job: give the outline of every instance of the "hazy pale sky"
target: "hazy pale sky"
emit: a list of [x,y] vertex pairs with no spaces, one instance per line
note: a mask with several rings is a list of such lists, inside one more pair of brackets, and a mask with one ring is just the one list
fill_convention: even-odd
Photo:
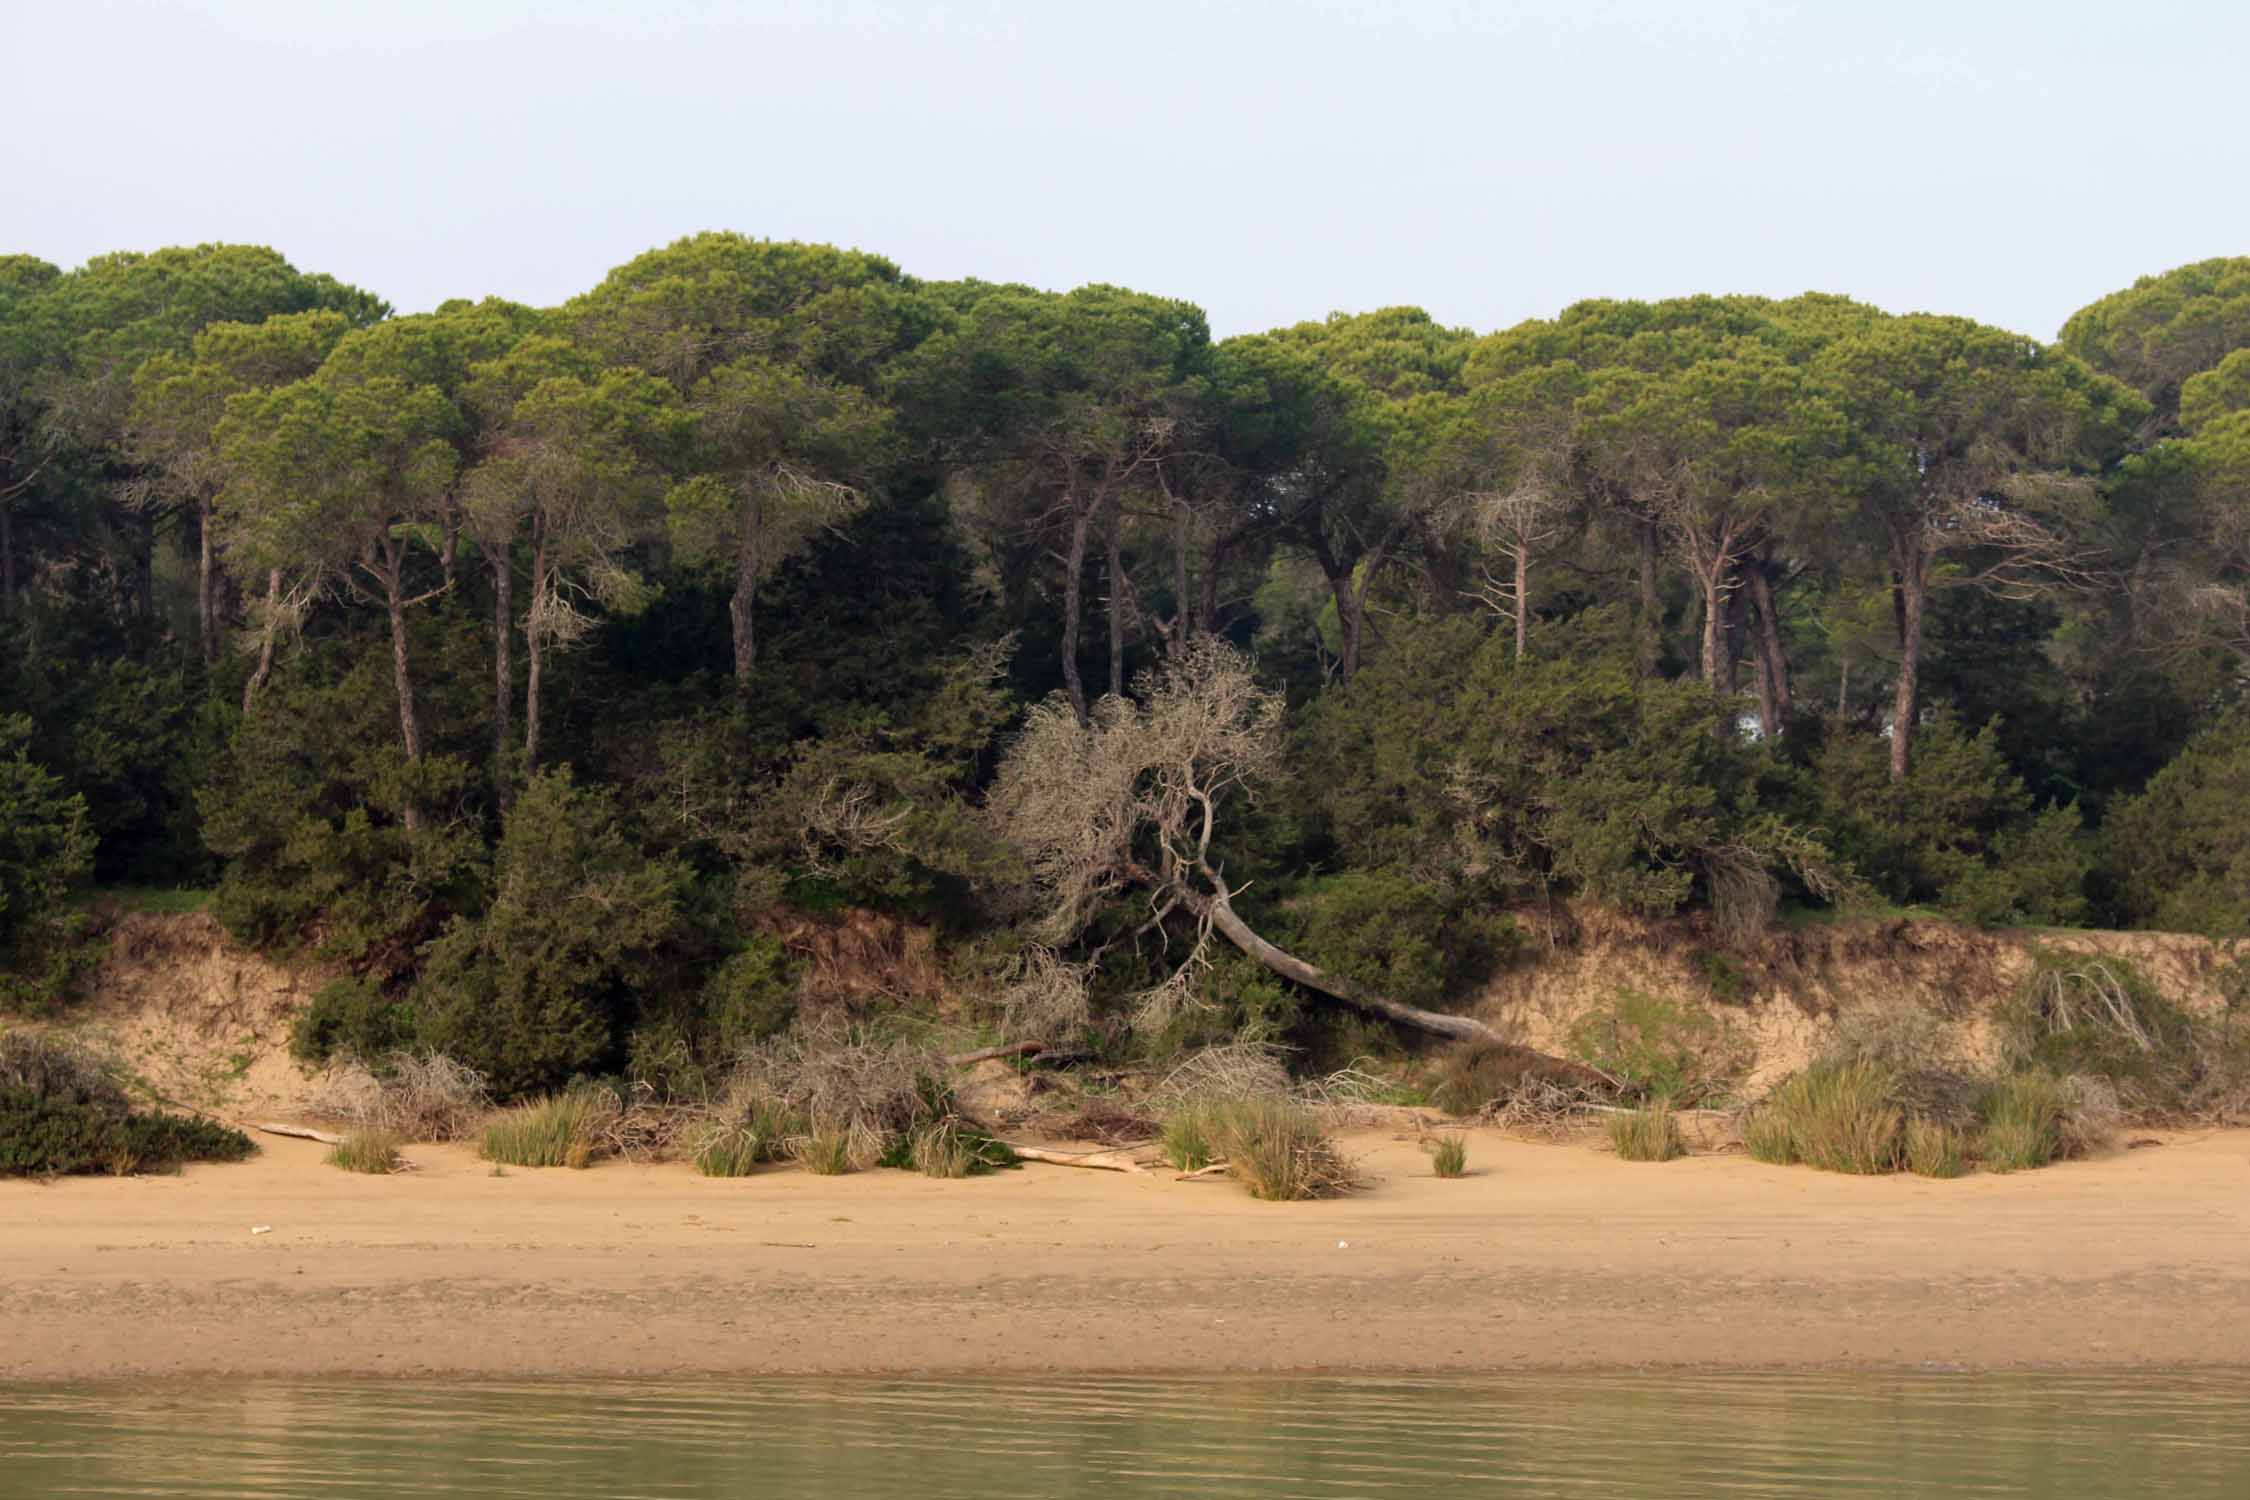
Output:
[[971,275],[1058,288],[1103,280],[1198,301],[1221,335],[1404,301],[1482,331],[1596,296],[1833,290],[1889,307],[1962,313],[2045,337],[2076,307],[2147,272],[2250,249],[2250,10],[2241,0],[1829,0],[1644,0],[926,3],[642,0],[0,0],[0,74],[11,127],[0,136],[0,246],[71,266],[98,252],[213,240],[265,243],[417,311],[454,295],[558,302],[639,251],[707,227],[860,246],[931,279]]

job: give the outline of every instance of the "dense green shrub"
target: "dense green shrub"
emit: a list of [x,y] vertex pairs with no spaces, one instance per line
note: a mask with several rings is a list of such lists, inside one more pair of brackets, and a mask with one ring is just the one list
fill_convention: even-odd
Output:
[[373,980],[348,976],[323,985],[292,1021],[290,1043],[291,1055],[313,1066],[340,1055],[372,1063],[413,1046],[417,1035],[414,1009],[403,1000],[388,996]]
[[2250,713],[2238,712],[2195,736],[2172,762],[2150,780],[2142,794],[2125,799],[2111,811],[2102,831],[2103,864],[2122,917],[2132,922],[2223,937],[2250,934]]
[[0,714],[0,1006],[37,1004],[54,999],[69,982],[76,965],[79,919],[68,903],[71,894],[91,870],[96,841],[83,797],[66,791],[61,779],[31,759],[27,748],[33,727],[29,718],[20,714]]
[[240,1160],[256,1149],[243,1133],[211,1121],[156,1112],[132,1113],[120,1085],[95,1058],[67,1042],[20,1033],[0,1034],[0,1174],[45,1176],[169,1169],[188,1162]]
[[2013,922],[2065,924],[2083,921],[2087,908],[2085,885],[2094,859],[2075,806],[2034,811],[2028,794],[1999,749],[1995,723],[1969,735],[1949,712],[1934,712],[1916,733],[1914,758],[1904,782],[1891,781],[1885,741],[1866,735],[1829,735],[1812,765],[1817,818],[1838,851],[1894,903],[1937,905],[1963,920],[1986,924]]
[[430,948],[414,995],[422,1041],[484,1073],[499,1098],[558,1086],[612,1057],[637,991],[657,981],[666,945],[680,934],[687,873],[672,860],[646,855],[625,835],[608,792],[578,786],[569,770],[534,776],[511,807],[494,863],[494,897],[481,919],[456,918]]
[[1274,925],[1274,940],[1315,964],[1404,1003],[1433,1009],[1463,994],[1519,949],[1523,939],[1512,921],[1477,904],[1460,888],[1435,886],[1392,871],[1351,871],[1305,883],[1286,897]]
[[1785,821],[1760,785],[1770,763],[1762,749],[1727,731],[1734,709],[1697,681],[1652,679],[1640,667],[1640,640],[1628,613],[1603,607],[1542,632],[1532,654],[1519,660],[1508,637],[1465,618],[1406,626],[1351,681],[1321,695],[1306,713],[1296,746],[1305,827],[1316,851],[1347,851],[1354,866],[1446,872],[1454,882],[1515,898],[1570,893],[1647,915],[1671,914],[1699,896],[1771,900],[1772,886],[1842,878],[1819,838]]
[[779,941],[769,936],[757,936],[719,963],[705,982],[701,996],[702,1016],[718,1056],[730,1057],[746,1046],[785,1030],[794,1017],[797,966]]
[[2032,968],[1997,1016],[2007,1059],[2018,1069],[2060,1077],[2084,1076],[2106,1081],[2129,1116],[2152,1122],[2182,1119],[2232,1120],[2250,1108],[2250,1031],[2228,1017],[2199,1019],[2169,999],[2127,958],[2044,947],[2034,951]]

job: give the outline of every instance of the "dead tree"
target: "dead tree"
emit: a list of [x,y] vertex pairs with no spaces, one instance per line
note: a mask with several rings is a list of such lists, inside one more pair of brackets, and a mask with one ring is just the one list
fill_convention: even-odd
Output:
[[1100,910],[1118,899],[1139,899],[1149,912],[1144,932],[1156,933],[1177,916],[1191,919],[1193,934],[1185,959],[1143,996],[1137,1022],[1158,1027],[1180,1004],[1190,1004],[1214,934],[1297,986],[1424,1033],[1507,1050],[1544,1076],[1597,1087],[1608,1082],[1592,1069],[1513,1044],[1481,1020],[1406,1005],[1289,953],[1258,934],[1239,914],[1214,847],[1225,808],[1277,766],[1283,714],[1281,699],[1258,686],[1245,659],[1225,643],[1206,637],[1137,682],[1139,704],[1113,697],[1098,703],[1085,727],[1059,697],[1037,707],[1005,756],[987,808],[1002,834],[1023,853],[1045,903],[1038,938],[1065,945],[1083,934]]

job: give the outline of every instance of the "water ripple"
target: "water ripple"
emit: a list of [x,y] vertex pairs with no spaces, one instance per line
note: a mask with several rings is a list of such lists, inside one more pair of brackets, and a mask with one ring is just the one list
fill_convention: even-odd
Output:
[[86,1387],[0,1387],[0,1497],[328,1497],[673,1500],[677,1497],[982,1496],[1341,1496],[1678,1497],[2021,1496],[2050,1500],[2162,1494],[2169,1500],[2241,1500],[2250,1495],[2250,1375],[1767,1375],[1666,1373],[1415,1379],[1092,1378],[992,1381],[715,1380],[538,1383],[244,1382]]

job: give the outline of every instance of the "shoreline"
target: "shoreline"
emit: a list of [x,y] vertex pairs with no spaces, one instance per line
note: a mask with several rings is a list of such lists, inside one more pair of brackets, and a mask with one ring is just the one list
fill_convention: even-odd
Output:
[[268,1139],[252,1162],[150,1178],[0,1183],[0,1381],[41,1383],[197,1377],[974,1376],[1250,1374],[1407,1376],[1674,1369],[1761,1371],[2209,1368],[2250,1366],[2250,1130],[2170,1134],[2163,1145],[2009,1176],[1857,1178],[1762,1166],[1732,1155],[1632,1165],[1580,1144],[1532,1144],[1473,1131],[1468,1178],[1435,1180],[1414,1143],[1386,1132],[1345,1134],[1371,1185],[1341,1200],[1259,1204],[1231,1185],[1040,1166],[951,1183],[884,1171],[829,1179],[791,1170],[706,1180],[682,1164],[493,1173],[465,1147],[410,1147],[415,1172],[364,1178],[325,1167],[317,1144]]

